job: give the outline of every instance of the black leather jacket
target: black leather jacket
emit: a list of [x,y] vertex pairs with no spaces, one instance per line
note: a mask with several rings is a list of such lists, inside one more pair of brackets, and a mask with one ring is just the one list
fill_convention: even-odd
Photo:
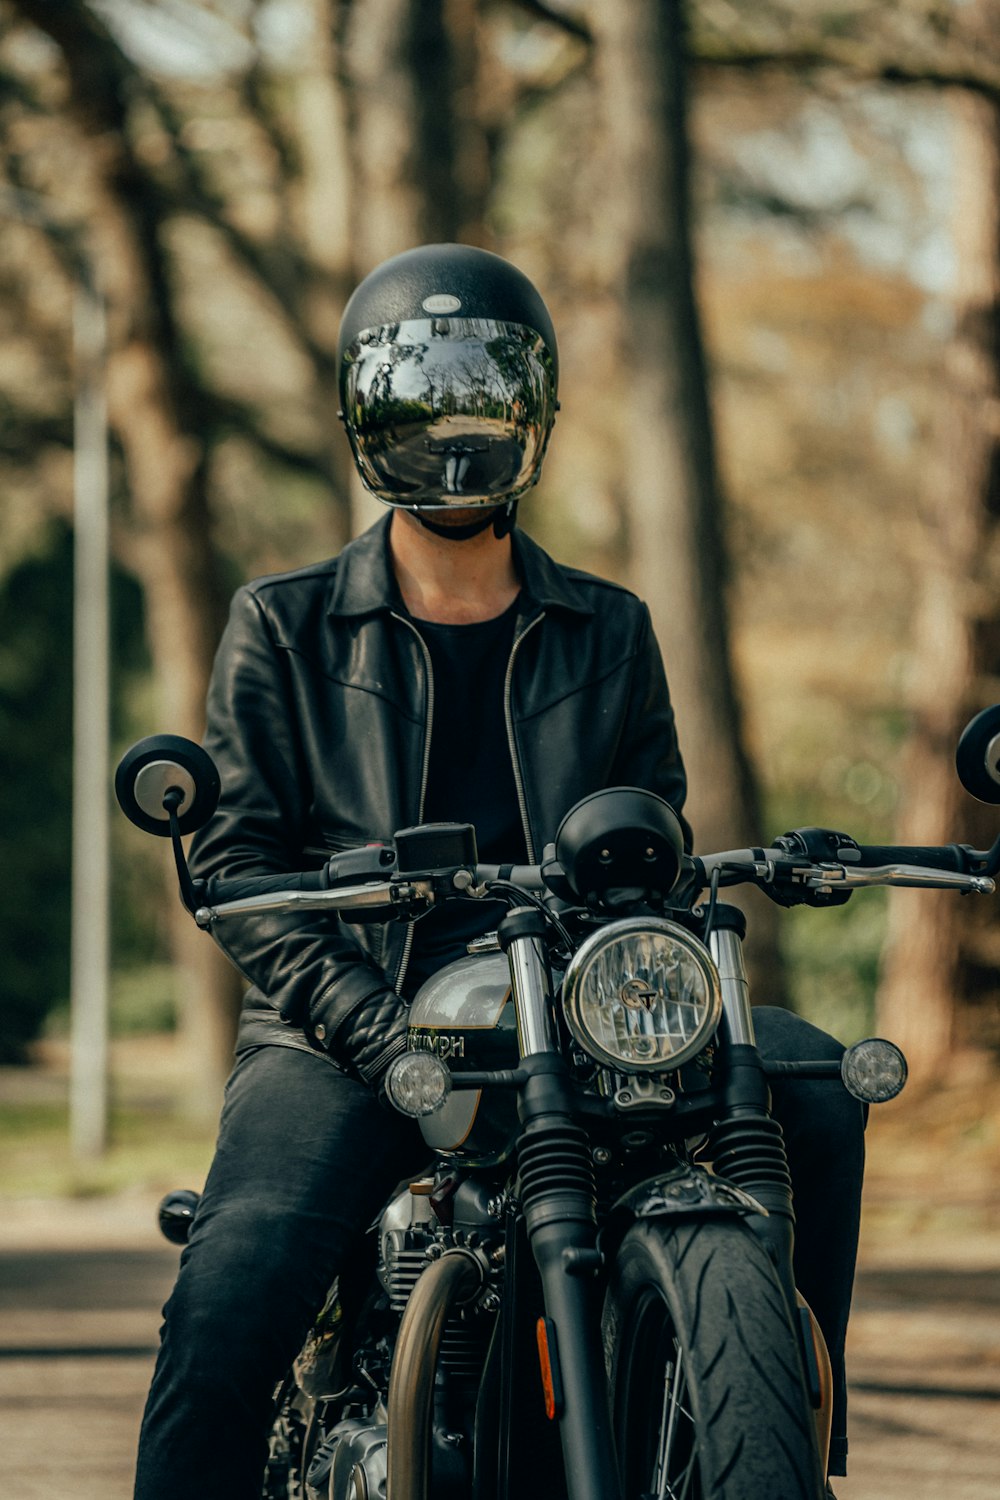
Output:
[[[216,660],[208,699],[207,747],[218,764],[223,788],[218,812],[192,845],[193,873],[210,881],[318,868],[326,852],[390,839],[395,829],[420,823],[434,693],[428,650],[403,605],[388,557],[389,515],[329,561],[256,581],[237,591]],[[662,664],[645,605],[619,586],[557,564],[519,530],[512,536],[522,592],[505,687],[506,720],[529,856],[536,860],[573,802],[608,785],[638,785],[660,793],[680,814],[686,786]],[[409,950],[407,923],[351,928],[328,916],[265,914],[217,923],[215,937],[252,985],[245,1002],[237,1050],[266,1041],[322,1050],[342,1064],[357,1062],[358,1045],[398,1018],[402,1004],[397,997]]]

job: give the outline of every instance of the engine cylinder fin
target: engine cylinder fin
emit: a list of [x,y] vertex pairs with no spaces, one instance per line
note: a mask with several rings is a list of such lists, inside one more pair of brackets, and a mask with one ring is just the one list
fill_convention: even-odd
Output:
[[397,1250],[386,1267],[385,1283],[392,1309],[397,1312],[402,1311],[420,1274],[424,1271],[429,1263],[423,1249],[417,1250]]
[[[486,1343],[491,1322],[468,1321],[457,1316],[448,1319],[443,1331],[439,1361],[441,1367],[454,1379],[478,1380],[481,1375]],[[384,1269],[383,1283],[386,1287],[391,1307],[398,1315],[403,1313],[419,1278],[433,1262],[428,1259],[424,1249],[396,1249],[392,1250]]]

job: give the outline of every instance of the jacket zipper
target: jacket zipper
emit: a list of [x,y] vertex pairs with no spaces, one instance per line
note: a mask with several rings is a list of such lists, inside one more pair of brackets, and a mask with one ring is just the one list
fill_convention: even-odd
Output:
[[[429,766],[434,713],[434,680],[430,652],[425,641],[411,621],[393,612],[392,617],[407,626],[418,640],[424,656],[427,682],[427,715],[424,748],[418,804],[417,823],[422,821]],[[393,986],[398,994],[406,973],[414,936],[415,922],[411,921],[407,926],[406,935]]]
[[517,795],[529,863],[534,863],[535,859],[534,848],[529,825],[523,777],[514,735],[511,706],[511,689],[513,669],[516,655],[522,642],[530,632],[544,617],[544,610],[532,619],[513,643],[508,663],[504,686],[504,709],[509,749],[511,757]]

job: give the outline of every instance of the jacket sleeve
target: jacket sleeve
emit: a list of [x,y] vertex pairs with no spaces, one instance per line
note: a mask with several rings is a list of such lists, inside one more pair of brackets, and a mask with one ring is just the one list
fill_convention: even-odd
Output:
[[[218,766],[222,789],[218,812],[192,842],[192,874],[206,881],[209,904],[220,882],[241,877],[278,876],[302,870],[310,837],[311,776],[301,746],[284,651],[276,645],[258,598],[246,587],[237,592],[214,665],[208,697],[205,745]],[[385,1048],[405,1034],[405,1008],[383,972],[363,950],[345,924],[325,913],[265,914],[231,917],[213,925],[215,940],[240,971],[268,997],[286,1023],[303,1027],[339,1060],[367,1077],[380,1072]]]
[[643,603],[632,666],[628,706],[613,770],[613,784],[643,787],[663,797],[677,814],[682,826],[685,851],[692,850],[692,830],[683,815],[687,784],[662,658],[652,627],[648,607]]

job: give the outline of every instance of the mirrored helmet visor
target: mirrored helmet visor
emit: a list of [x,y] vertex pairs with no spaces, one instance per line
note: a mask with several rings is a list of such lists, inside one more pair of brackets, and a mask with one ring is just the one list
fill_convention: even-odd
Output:
[[541,336],[527,326],[479,318],[447,317],[405,321],[363,331],[345,352],[341,388],[344,421],[363,483],[381,500],[395,506],[424,509],[495,505],[519,497],[536,481],[556,411],[556,384],[552,358]]

